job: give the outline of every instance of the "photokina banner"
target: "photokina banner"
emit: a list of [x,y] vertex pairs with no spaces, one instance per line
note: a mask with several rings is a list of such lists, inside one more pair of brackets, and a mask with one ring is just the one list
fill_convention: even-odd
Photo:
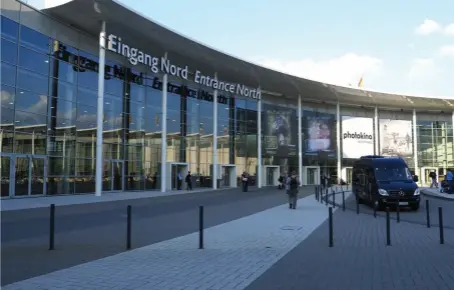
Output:
[[365,155],[370,155],[374,154],[374,148],[373,119],[371,118],[356,117],[346,116],[342,116],[342,154],[343,158],[358,158]]

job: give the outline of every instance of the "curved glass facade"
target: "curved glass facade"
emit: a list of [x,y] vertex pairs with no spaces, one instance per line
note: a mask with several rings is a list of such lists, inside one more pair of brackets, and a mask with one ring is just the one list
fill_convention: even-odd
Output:
[[[409,166],[422,175],[433,169],[443,175],[448,167],[454,167],[452,116],[416,115],[416,132],[414,128],[413,116],[379,110],[377,118],[373,108],[369,109],[340,106],[338,115],[336,105],[308,103],[302,100],[300,121],[297,100],[282,103],[272,96],[262,95],[260,116],[258,101],[220,92],[217,99],[217,122],[214,122],[213,90],[179,79],[169,79],[167,86],[167,119],[163,119],[163,78],[127,64],[108,52],[106,61],[104,81],[105,88],[103,114],[103,191],[161,190],[161,182],[168,182],[167,190],[178,189],[177,171],[170,170],[166,177],[170,182],[161,178],[162,142],[166,144],[166,162],[173,166],[183,166],[192,172],[195,187],[213,187],[213,148],[217,147],[218,178],[219,186],[235,186],[242,172],[248,171],[254,184],[261,165],[264,185],[274,185],[277,181],[276,174],[299,170],[299,157],[302,161],[303,184],[317,184],[322,174],[348,181],[350,168],[359,148],[369,154],[399,155],[407,159]],[[95,189],[97,104],[99,59],[96,54],[67,44],[35,29],[2,15],[1,20],[1,107],[0,138],[2,197],[15,196],[93,193]],[[166,139],[162,140],[162,125],[165,121],[167,125]],[[348,127],[358,121],[366,127]],[[261,162],[258,154],[259,137],[262,151]],[[261,120],[261,133],[258,124],[258,116]]]

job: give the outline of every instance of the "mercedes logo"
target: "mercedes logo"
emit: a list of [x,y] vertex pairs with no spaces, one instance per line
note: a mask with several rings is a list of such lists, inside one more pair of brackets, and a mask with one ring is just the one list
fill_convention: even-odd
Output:
[[399,194],[400,196],[404,196],[406,194],[402,191],[400,191]]

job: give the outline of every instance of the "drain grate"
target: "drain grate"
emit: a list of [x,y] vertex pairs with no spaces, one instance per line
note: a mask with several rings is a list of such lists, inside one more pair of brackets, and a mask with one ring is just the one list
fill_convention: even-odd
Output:
[[279,229],[283,230],[292,231],[297,231],[302,229],[302,227],[296,226],[284,226]]

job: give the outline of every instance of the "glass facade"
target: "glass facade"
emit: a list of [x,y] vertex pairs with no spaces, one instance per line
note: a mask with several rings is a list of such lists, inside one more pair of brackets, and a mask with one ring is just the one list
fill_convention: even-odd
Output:
[[[193,187],[213,187],[213,143],[217,142],[217,164],[236,167],[236,181],[244,170],[251,175],[254,184],[259,166],[279,169],[280,173],[298,171],[300,151],[306,177],[305,184],[317,184],[318,176],[323,173],[338,178],[338,161],[339,157],[335,106],[322,108],[309,104],[302,104],[302,119],[298,120],[298,109],[296,104],[277,104],[264,96],[260,115],[263,131],[258,132],[258,101],[225,94],[217,96],[217,127],[214,129],[213,110],[213,91],[195,84],[172,78],[167,84],[162,84],[162,76],[138,71],[134,67],[120,65],[108,52],[106,61],[104,81],[105,85],[103,112],[103,191],[140,191],[161,189],[162,123],[167,123],[167,135],[165,139],[167,163],[186,166],[193,174]],[[99,60],[97,56],[61,42],[1,15],[1,107],[0,138],[2,197],[15,196],[94,193],[95,189],[97,100]],[[454,167],[452,121],[417,120],[417,139],[419,168],[436,168],[442,174],[450,167]],[[162,89],[167,85],[167,119],[162,118]],[[262,137],[262,165],[257,155],[258,136]],[[174,171],[170,171],[171,182],[168,190],[177,188]],[[341,155],[342,169],[349,166],[352,160]],[[301,124],[302,149],[298,146],[298,123]],[[270,177],[262,183],[270,185],[277,182]],[[229,173],[222,166],[221,171],[222,178]],[[413,168],[413,154],[407,160]],[[216,131],[218,140],[212,139]]]

